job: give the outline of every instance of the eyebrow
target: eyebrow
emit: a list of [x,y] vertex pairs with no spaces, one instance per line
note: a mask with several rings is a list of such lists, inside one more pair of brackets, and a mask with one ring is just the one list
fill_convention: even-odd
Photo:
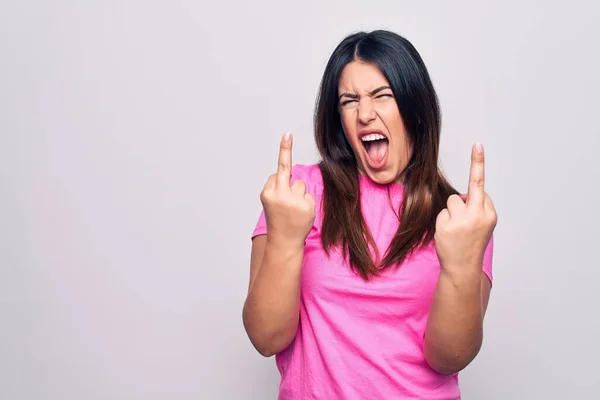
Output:
[[[373,96],[378,93],[386,89],[392,89],[388,86],[381,86],[368,93],[369,96]],[[354,99],[360,98],[357,94],[353,94],[345,92],[340,95],[338,99],[340,99],[343,97],[348,97]]]

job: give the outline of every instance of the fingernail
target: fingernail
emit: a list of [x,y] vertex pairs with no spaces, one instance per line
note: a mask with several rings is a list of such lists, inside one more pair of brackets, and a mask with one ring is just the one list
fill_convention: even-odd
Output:
[[475,148],[475,152],[480,153],[484,152],[483,151],[483,147],[481,143],[477,142],[476,141],[474,148]]
[[286,132],[284,135],[284,139],[285,141],[289,141],[291,137],[291,133],[290,132]]

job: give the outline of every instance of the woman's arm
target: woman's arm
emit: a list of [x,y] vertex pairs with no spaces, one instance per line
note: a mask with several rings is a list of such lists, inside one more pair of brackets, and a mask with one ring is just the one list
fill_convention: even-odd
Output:
[[299,319],[300,280],[305,241],[314,221],[315,215],[315,200],[307,191],[305,182],[299,179],[291,184],[292,153],[292,137],[287,133],[281,140],[277,173],[271,176],[267,181],[261,195],[267,229],[267,233],[254,238],[252,243],[250,281],[248,294],[243,309],[243,323],[249,337],[256,349],[264,356],[271,356],[286,348],[295,336]]
[[430,312],[424,340],[424,347],[425,357],[430,366],[438,372],[444,374],[455,373],[465,368],[476,356],[481,348],[483,335],[483,321],[489,300],[491,284],[486,274],[473,268],[474,273],[455,274],[442,270],[439,277]]
[[251,342],[261,355],[268,357],[274,355],[287,347],[295,337],[299,318],[299,301],[301,266],[303,257],[303,246],[288,245],[284,242],[277,243],[269,240],[265,234],[253,239],[252,249],[249,291],[243,310],[243,323]]
[[424,339],[424,351],[425,357],[430,366],[441,373],[450,374],[462,370],[473,360],[481,348],[483,333],[483,321],[489,297],[491,284],[483,270],[487,249],[491,250],[493,231],[497,222],[497,217],[492,200],[484,189],[484,154],[482,145],[477,144],[473,146],[471,157],[471,167],[468,192],[465,196],[453,195],[448,198],[446,208],[440,212],[436,220],[435,244],[441,268],[430,312]]

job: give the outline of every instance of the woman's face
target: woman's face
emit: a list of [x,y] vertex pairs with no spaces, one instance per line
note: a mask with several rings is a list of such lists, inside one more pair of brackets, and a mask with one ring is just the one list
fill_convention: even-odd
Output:
[[402,182],[404,171],[412,155],[412,148],[399,109],[388,82],[382,73],[376,66],[363,62],[355,61],[346,65],[340,77],[338,90],[339,102],[339,109],[345,134],[356,156],[360,173],[369,177],[374,181],[381,184],[385,184],[393,182]]

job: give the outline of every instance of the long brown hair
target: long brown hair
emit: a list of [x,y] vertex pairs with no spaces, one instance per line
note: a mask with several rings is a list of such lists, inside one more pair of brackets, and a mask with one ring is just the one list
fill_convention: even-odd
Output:
[[[415,250],[431,242],[434,236],[437,215],[444,208],[448,197],[457,192],[444,177],[438,165],[441,119],[438,98],[425,65],[418,52],[408,40],[393,32],[379,30],[368,33],[360,32],[347,36],[335,49],[328,62],[322,78],[315,111],[314,128],[317,147],[321,156],[320,167],[324,181],[322,243],[327,254],[335,245],[341,247],[352,268],[366,280],[377,275],[383,269],[398,265]],[[362,215],[361,208],[357,162],[353,151],[344,134],[338,109],[338,81],[345,65],[355,60],[372,63],[380,69],[390,84],[403,119],[413,150],[413,155],[404,172],[404,196],[399,214],[402,221],[384,257],[380,259],[375,243]],[[376,261],[371,255],[369,247],[376,252]]]

